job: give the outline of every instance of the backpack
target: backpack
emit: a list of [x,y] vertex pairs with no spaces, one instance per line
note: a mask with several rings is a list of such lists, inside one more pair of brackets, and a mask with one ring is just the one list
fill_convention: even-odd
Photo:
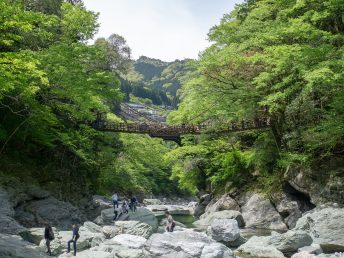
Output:
[[49,240],[54,240],[55,238],[54,233],[51,227],[49,230]]

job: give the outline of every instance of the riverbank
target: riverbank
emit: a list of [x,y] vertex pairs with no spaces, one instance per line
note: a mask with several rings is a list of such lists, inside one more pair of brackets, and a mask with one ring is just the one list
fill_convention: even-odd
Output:
[[[275,207],[269,199],[258,193],[248,193],[232,198],[230,194],[216,197],[210,196],[202,196],[197,203],[173,203],[155,199],[144,199],[137,212],[121,216],[118,221],[113,222],[113,210],[110,200],[106,197],[96,196],[89,202],[93,209],[99,211],[98,216],[91,221],[70,203],[59,201],[37,187],[29,186],[26,191],[14,195],[2,187],[0,193],[1,212],[0,221],[0,257],[30,258],[35,257],[46,257],[42,223],[48,221],[54,226],[55,238],[51,244],[54,257],[67,258],[67,241],[71,238],[70,223],[80,222],[80,238],[77,245],[78,251],[77,257],[85,258],[146,257],[195,257],[210,258],[214,257],[269,258],[289,257],[296,258],[321,257],[338,257],[344,250],[344,209],[335,204],[322,205],[293,217],[282,217],[279,207]],[[164,210],[169,210],[176,220],[177,225],[173,233],[164,232],[164,221],[161,215]],[[204,206],[206,199],[208,203],[200,214],[200,207]],[[290,207],[292,203],[284,201],[285,206]]]

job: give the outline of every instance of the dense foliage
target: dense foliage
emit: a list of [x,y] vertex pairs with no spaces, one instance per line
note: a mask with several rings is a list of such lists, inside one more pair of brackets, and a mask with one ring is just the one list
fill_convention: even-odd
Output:
[[[87,185],[91,190],[106,193],[116,190],[124,193],[135,192],[167,192],[174,187],[168,181],[170,169],[160,163],[167,149],[161,142],[144,136],[132,136],[98,132],[89,126],[86,122],[95,120],[95,110],[108,113],[110,119],[119,119],[110,113],[123,98],[120,88],[119,74],[124,73],[130,62],[130,51],[123,38],[115,34],[108,39],[100,39],[93,45],[86,44],[94,35],[98,27],[97,14],[87,10],[80,1],[43,0],[35,1],[22,1],[0,0],[0,156],[0,171],[6,177],[10,175],[9,163],[30,163],[34,168],[32,174],[43,186],[52,185],[63,193],[80,190],[85,191]],[[21,177],[24,172],[14,171]]]
[[248,0],[236,7],[234,11],[224,16],[220,24],[210,30],[209,39],[214,43],[200,55],[200,59],[194,65],[196,69],[191,80],[184,85],[182,91],[182,101],[178,110],[170,115],[170,123],[195,123],[210,120],[226,123],[237,118],[253,118],[264,114],[271,118],[272,124],[269,130],[234,135],[223,138],[221,144],[212,139],[200,140],[197,146],[185,146],[169,154],[168,161],[174,164],[173,173],[186,187],[192,190],[203,188],[205,182],[200,182],[198,175],[203,174],[203,179],[209,184],[224,186],[232,182],[236,185],[246,185],[266,178],[269,183],[272,177],[281,178],[280,173],[291,167],[311,166],[313,161],[343,154],[344,126],[344,72],[344,0]]

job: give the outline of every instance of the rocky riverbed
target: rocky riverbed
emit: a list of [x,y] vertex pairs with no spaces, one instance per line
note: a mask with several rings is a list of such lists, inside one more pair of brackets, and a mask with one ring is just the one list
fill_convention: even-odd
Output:
[[[208,194],[201,195],[198,202],[184,203],[174,203],[156,199],[145,199],[136,212],[123,215],[115,223],[112,219],[113,210],[108,197],[95,196],[89,205],[94,211],[98,211],[98,216],[90,219],[70,203],[57,200],[44,191],[34,186],[27,186],[27,188],[18,192],[0,187],[0,258],[29,258],[46,257],[43,224],[47,221],[54,225],[55,238],[50,245],[54,257],[67,258],[67,242],[71,237],[70,225],[75,222],[80,223],[80,238],[77,243],[78,249],[77,258],[130,258],[170,257],[235,258],[275,258],[290,257],[294,258],[329,257],[344,257],[344,222],[344,209],[335,204],[320,205],[304,210],[298,202],[282,195],[276,203],[258,193],[230,194],[214,197]],[[165,210],[169,210],[176,220],[183,217],[184,221],[177,221],[175,232],[171,233],[164,232],[164,221],[161,216]]]

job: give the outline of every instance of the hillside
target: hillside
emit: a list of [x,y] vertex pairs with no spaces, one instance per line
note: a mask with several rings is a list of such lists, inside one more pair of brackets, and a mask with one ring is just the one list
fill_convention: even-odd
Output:
[[162,105],[176,107],[179,102],[178,91],[180,88],[188,73],[191,69],[187,62],[192,60],[176,60],[173,62],[165,62],[157,59],[141,56],[138,60],[133,61],[131,71],[123,79],[121,89],[126,95],[126,100],[129,101],[138,100],[132,97],[139,97],[143,103],[149,104],[150,102],[156,105]]

